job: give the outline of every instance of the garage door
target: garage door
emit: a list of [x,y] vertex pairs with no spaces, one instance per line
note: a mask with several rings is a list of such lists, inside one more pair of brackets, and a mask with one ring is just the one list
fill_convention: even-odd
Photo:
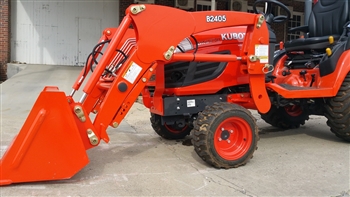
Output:
[[91,51],[93,47],[99,39],[104,28],[118,26],[119,22],[119,1],[103,0],[65,1],[49,0],[43,1],[28,0],[24,1],[11,1],[11,61],[24,62],[28,64],[46,64],[69,65],[82,65],[86,62],[86,57]]

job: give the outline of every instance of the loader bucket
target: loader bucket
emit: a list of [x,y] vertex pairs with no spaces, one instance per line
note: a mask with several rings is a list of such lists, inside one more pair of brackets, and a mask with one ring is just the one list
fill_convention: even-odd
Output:
[[7,185],[13,183],[39,181],[65,179],[70,178],[85,166],[89,161],[81,138],[73,116],[72,110],[69,105],[64,92],[59,91],[57,87],[46,87],[39,96],[24,124],[19,134],[14,139],[0,161],[0,185]]

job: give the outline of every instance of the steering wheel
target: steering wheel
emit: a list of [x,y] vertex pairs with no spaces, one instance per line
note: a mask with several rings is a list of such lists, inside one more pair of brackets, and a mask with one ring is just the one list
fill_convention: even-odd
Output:
[[[279,23],[285,22],[287,20],[291,17],[291,13],[287,6],[280,2],[275,0],[256,0],[253,5],[253,9],[254,13],[259,14],[263,13],[266,19],[266,22],[270,22]],[[283,15],[276,16],[274,17],[272,13],[272,5],[274,4],[281,8],[286,12],[287,16]],[[265,13],[260,12],[257,8],[257,5],[261,3],[267,3],[267,9]]]

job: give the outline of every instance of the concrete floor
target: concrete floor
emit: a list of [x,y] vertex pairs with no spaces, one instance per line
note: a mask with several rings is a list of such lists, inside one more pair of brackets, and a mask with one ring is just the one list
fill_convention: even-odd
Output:
[[[298,129],[280,132],[262,121],[257,113],[253,113],[258,119],[261,139],[258,144],[259,149],[255,152],[254,157],[247,165],[235,169],[221,170],[210,167],[197,156],[192,146],[182,145],[182,141],[170,141],[162,139],[152,130],[149,120],[149,111],[142,105],[136,102],[133,107],[118,129],[109,128],[108,132],[111,140],[109,144],[102,143],[97,147],[88,151],[90,162],[87,166],[72,178],[68,180],[18,184],[0,187],[0,196],[350,196],[350,144],[344,142],[333,135],[327,127],[325,117],[312,116],[305,125]],[[58,66],[28,65],[28,67],[0,85],[1,101],[1,144],[0,149],[2,155],[14,137],[19,131],[40,91],[47,85],[58,86],[67,93],[71,92],[71,87],[81,68]]]

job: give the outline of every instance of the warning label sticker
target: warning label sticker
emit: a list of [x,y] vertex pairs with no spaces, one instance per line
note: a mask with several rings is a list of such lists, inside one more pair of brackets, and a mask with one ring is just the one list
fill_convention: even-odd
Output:
[[269,46],[267,45],[255,45],[255,55],[260,59],[260,63],[267,63],[269,62],[268,58],[269,52]]
[[132,62],[129,67],[128,70],[124,73],[123,78],[125,79],[132,84],[133,84],[139,75],[142,69],[142,67],[141,67],[134,62]]
[[195,101],[195,99],[190,99],[192,100],[187,100],[187,107],[195,107],[196,106]]

